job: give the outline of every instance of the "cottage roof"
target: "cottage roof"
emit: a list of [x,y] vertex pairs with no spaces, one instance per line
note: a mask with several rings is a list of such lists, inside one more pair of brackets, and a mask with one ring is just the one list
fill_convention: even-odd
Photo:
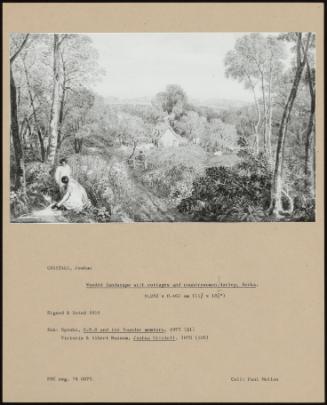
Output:
[[183,142],[184,140],[185,139],[178,134],[170,127],[169,127],[160,134],[160,138],[165,137],[174,137],[174,139],[179,140],[177,141]]

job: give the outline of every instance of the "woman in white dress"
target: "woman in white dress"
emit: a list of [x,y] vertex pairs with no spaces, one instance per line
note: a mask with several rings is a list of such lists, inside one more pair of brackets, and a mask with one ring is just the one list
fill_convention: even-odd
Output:
[[85,209],[90,207],[91,203],[83,186],[81,185],[75,180],[67,176],[63,176],[61,180],[64,186],[65,193],[62,199],[51,208],[60,208],[62,207],[68,210],[71,210],[75,212],[80,212]]
[[66,159],[65,158],[61,158],[59,163],[60,163],[55,172],[55,180],[59,187],[61,195],[63,195],[63,193],[65,189],[65,184],[61,183],[63,182],[61,181],[64,176],[67,176],[69,179],[71,176],[71,168],[68,164]]

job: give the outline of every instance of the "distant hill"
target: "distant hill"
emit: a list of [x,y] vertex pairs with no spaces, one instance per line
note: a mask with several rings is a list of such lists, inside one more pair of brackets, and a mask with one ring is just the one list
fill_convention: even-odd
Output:
[[238,108],[243,107],[251,103],[241,100],[225,99],[215,98],[212,98],[208,99],[200,99],[202,100],[196,99],[190,100],[190,102],[196,105],[210,107],[217,109],[236,108]]
[[132,105],[150,105],[151,103],[151,99],[147,97],[127,98],[122,98],[110,96],[109,97],[105,97],[104,99],[107,104],[113,104]]
[[[214,110],[219,110],[231,108],[237,108],[244,107],[250,103],[245,101],[240,100],[224,99],[217,98],[201,99],[196,99],[194,98],[189,100],[192,105],[203,107],[210,107],[216,109]],[[104,101],[108,104],[115,105],[151,105],[151,98],[149,97],[124,98],[121,98],[112,96],[104,97]]]

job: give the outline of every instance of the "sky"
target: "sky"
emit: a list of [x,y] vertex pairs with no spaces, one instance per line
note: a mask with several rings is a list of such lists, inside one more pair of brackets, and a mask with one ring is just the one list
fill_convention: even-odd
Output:
[[236,39],[245,34],[241,33],[117,33],[103,34],[87,34],[93,41],[94,47],[99,51],[99,63],[106,73],[101,82],[94,86],[94,90],[104,97],[110,96],[124,98],[147,97],[152,98],[157,92],[164,91],[167,84],[178,84],[182,86],[189,98],[203,100],[214,98],[247,101],[251,100],[250,90],[245,90],[243,85],[232,79],[226,79],[224,72],[224,59],[226,52],[233,49]]

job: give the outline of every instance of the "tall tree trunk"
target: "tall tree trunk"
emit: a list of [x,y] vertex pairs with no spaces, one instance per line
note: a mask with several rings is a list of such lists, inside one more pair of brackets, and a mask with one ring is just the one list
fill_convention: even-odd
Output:
[[21,125],[20,134],[20,138],[22,146],[23,152],[24,155],[24,148],[31,148],[31,137],[28,136],[29,128],[28,117],[27,119],[26,116]]
[[38,138],[40,147],[41,162],[45,162],[46,155],[46,151],[44,145],[44,136],[43,138],[42,133],[39,127],[37,129]]
[[283,172],[284,150],[286,136],[288,123],[290,118],[293,106],[297,93],[302,74],[306,61],[306,54],[308,49],[308,45],[310,37],[310,32],[308,35],[306,47],[302,61],[301,58],[302,33],[297,33],[297,67],[290,93],[284,109],[279,129],[275,166],[271,191],[271,203],[269,211],[273,215],[278,218],[283,211],[282,201],[283,187],[283,180],[282,176]]
[[137,144],[137,143],[135,140],[133,143],[133,149],[131,154],[128,158],[127,160],[128,162],[132,159],[133,168],[135,168],[135,159],[134,155],[136,150]]
[[27,126],[28,132],[28,136],[31,141],[31,142],[33,145],[34,146],[35,146],[33,141],[33,137],[32,134],[33,134],[29,120],[27,120]]
[[80,153],[81,151],[82,146],[83,142],[83,139],[80,137],[75,137],[74,140],[74,149],[75,153]]
[[261,72],[261,86],[263,105],[263,121],[264,119],[263,126],[263,151],[265,156],[267,156],[268,152],[267,141],[267,114],[266,97],[264,83],[264,74],[265,73]]
[[27,123],[26,125],[27,118],[25,117],[21,123],[20,126],[19,133],[19,137],[21,141],[22,147],[23,149],[25,144],[26,146],[26,139],[25,134],[27,127]]
[[59,110],[59,97],[60,85],[59,62],[59,51],[60,43],[58,34],[54,34],[53,55],[53,82],[52,103],[50,115],[49,134],[49,144],[47,150],[47,161],[50,165],[54,165],[57,150],[58,138],[58,132]]
[[255,105],[257,113],[257,121],[254,128],[255,128],[255,137],[256,153],[258,156],[260,149],[260,143],[259,128],[261,120],[261,113],[258,101],[256,96],[254,87],[252,87],[253,96],[254,96]]
[[268,109],[267,113],[268,115],[267,126],[267,130],[266,134],[267,138],[267,146],[268,158],[271,163],[272,159],[272,147],[271,143],[272,127],[272,119],[273,107],[272,86],[272,71],[270,70],[269,78],[268,97]]
[[33,140],[31,127],[28,119],[27,121],[27,127],[28,133],[28,137],[31,141],[33,144]]
[[10,65],[10,92],[11,114],[11,132],[13,144],[15,160],[15,172],[14,176],[15,180],[15,185],[16,189],[17,189],[24,185],[24,172],[23,151],[19,131],[18,117],[17,110],[17,100],[16,87],[11,64]]
[[36,110],[32,93],[27,69],[24,62],[24,67],[28,92],[32,109],[34,121],[37,133],[40,146],[40,149],[41,161],[44,162],[46,157],[46,151],[44,145],[44,140],[42,134],[42,132],[39,125],[36,113]]
[[305,145],[305,189],[306,193],[309,198],[314,198],[314,182],[315,184],[314,177],[314,131],[315,105],[315,92],[313,83],[313,79],[310,66],[307,59],[307,67],[308,81],[311,100],[310,112],[308,124],[306,132]]
[[63,88],[62,95],[60,101],[59,115],[58,124],[58,149],[60,148],[62,141],[62,130],[64,114],[65,95],[66,92],[65,83],[63,84]]
[[21,52],[25,46],[29,37],[29,34],[26,34],[24,39],[14,54],[10,58],[10,92],[11,114],[11,136],[14,149],[15,161],[16,166],[15,171],[15,186],[18,190],[22,185],[24,193],[26,192],[25,183],[24,166],[23,151],[20,138],[19,129],[17,109],[17,101],[16,86],[13,74],[13,70],[12,67],[15,60]]
[[250,75],[246,70],[245,74],[246,73],[253,95],[256,110],[257,114],[257,121],[255,125],[254,124],[255,138],[255,143],[254,141],[255,148],[255,152],[258,156],[260,150],[259,137],[259,128],[261,121],[261,113],[260,109],[255,90],[255,86],[252,81]]

